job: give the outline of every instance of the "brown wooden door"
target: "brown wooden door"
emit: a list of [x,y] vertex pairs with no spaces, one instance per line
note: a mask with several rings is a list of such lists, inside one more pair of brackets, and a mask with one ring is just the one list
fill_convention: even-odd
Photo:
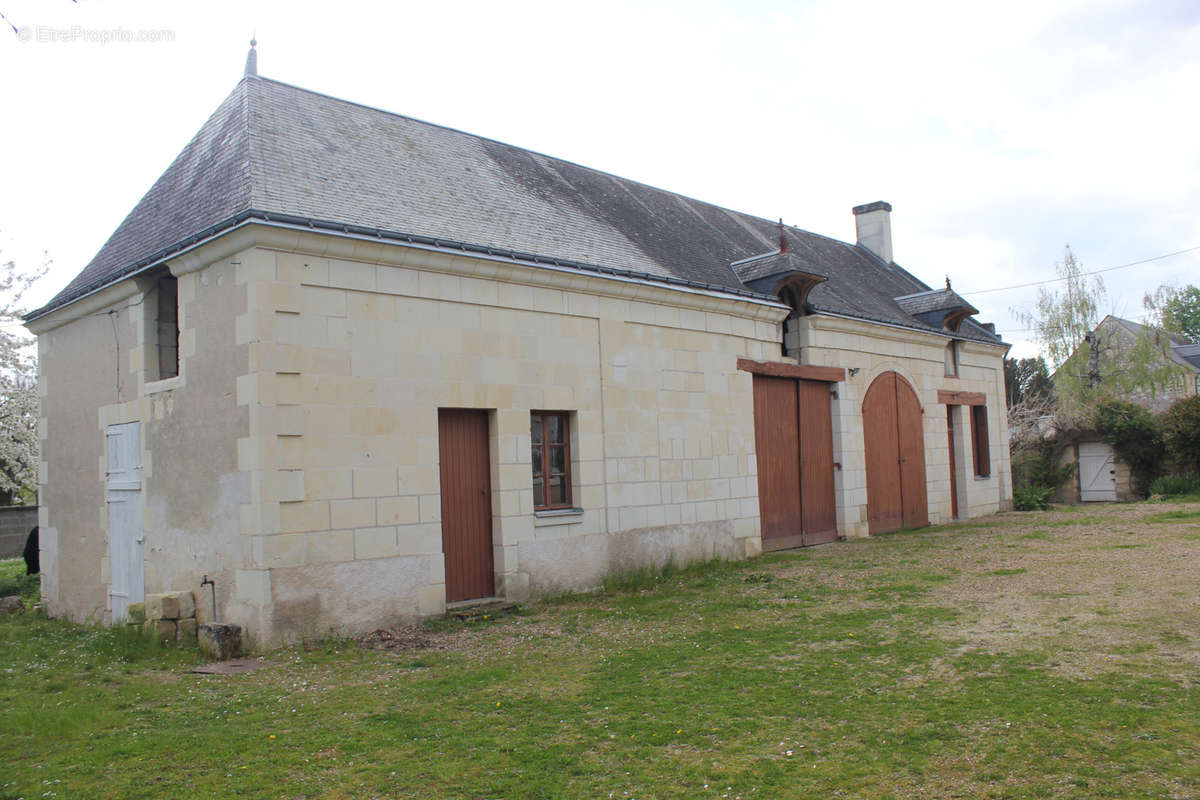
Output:
[[800,430],[801,478],[804,545],[812,545],[830,542],[837,539],[836,509],[835,501],[830,384],[818,381],[800,380],[798,384],[800,403]]
[[775,550],[801,546],[803,542],[803,522],[800,472],[799,401],[795,379],[755,375],[753,379],[755,433],[762,544],[764,550]]
[[831,415],[829,383],[755,375],[754,381],[755,427],[762,540],[764,550],[776,550],[828,542],[837,538],[834,492]]
[[495,589],[492,530],[488,420],[486,411],[451,409],[439,409],[439,443],[443,549],[445,560],[447,603],[493,596]]
[[900,468],[902,499],[902,524],[906,529],[928,525],[926,467],[924,454],[922,409],[914,390],[904,378],[897,375],[896,383],[899,439],[900,443]]
[[867,476],[869,532],[875,534],[928,524],[921,408],[915,393],[906,380],[893,371],[877,376],[870,386],[863,401],[863,422]]

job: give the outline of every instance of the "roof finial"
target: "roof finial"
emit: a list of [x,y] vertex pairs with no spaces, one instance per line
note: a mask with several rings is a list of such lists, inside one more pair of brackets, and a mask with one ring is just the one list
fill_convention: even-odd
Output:
[[784,226],[782,218],[780,218],[778,223],[779,249],[779,253],[787,253],[789,247],[787,238],[784,230]]
[[256,38],[253,34],[250,44],[251,48],[247,56],[245,67],[245,76],[257,76],[257,65]]
[[949,276],[947,275],[945,279],[946,290],[951,290],[951,282]]

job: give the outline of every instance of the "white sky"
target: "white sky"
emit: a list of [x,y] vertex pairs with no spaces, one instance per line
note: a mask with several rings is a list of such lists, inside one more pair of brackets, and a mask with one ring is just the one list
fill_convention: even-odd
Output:
[[[55,265],[30,300],[43,302],[76,275],[241,77],[250,34],[257,31],[261,75],[547,153],[715,203],[853,242],[852,206],[881,199],[891,202],[895,259],[934,287],[949,275],[960,293],[1050,278],[1067,242],[1087,269],[1098,269],[1200,246],[1200,2],[1011,1],[1004,3],[922,2],[556,3],[343,3],[333,6],[264,0],[193,3],[129,0],[0,0],[0,12],[28,32],[29,40],[0,29],[0,61],[5,113],[0,126],[0,257],[35,266],[47,252]],[[1142,293],[1162,284],[1200,283],[1200,249],[1105,276],[1115,314],[1140,318]],[[967,296],[1022,357],[1034,351],[1009,309],[1032,306],[1032,288]],[[112,29],[167,32],[166,41],[96,41]]]

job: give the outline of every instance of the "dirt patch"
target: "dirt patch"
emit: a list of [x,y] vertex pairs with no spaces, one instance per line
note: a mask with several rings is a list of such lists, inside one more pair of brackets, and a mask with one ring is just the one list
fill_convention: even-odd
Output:
[[[1194,601],[1200,571],[1200,525],[1191,519],[1163,520],[1164,512],[1200,512],[1200,504],[1102,504],[1049,512],[1009,513],[967,523],[835,544],[803,551],[803,560],[783,561],[747,573],[733,593],[771,593],[763,605],[779,614],[795,603],[809,604],[814,592],[828,601],[808,607],[809,615],[835,614],[880,605],[876,592],[905,591],[903,602],[953,609],[961,613],[930,632],[953,644],[955,653],[974,651],[1001,653],[1024,651],[1044,655],[1046,667],[1081,678],[1123,668],[1131,661],[1164,665],[1172,680],[1200,683],[1200,608]],[[426,651],[453,651],[474,659],[575,633],[547,616],[535,616],[439,630],[422,625],[375,631],[357,640],[365,648],[398,654]],[[636,619],[586,622],[590,634],[622,640],[652,640],[654,633]],[[806,592],[806,597],[788,598],[793,586]]]
[[1073,674],[1091,674],[1119,667],[1127,654],[1151,652],[1192,672],[1200,663],[1200,617],[1194,599],[1200,543],[1185,534],[1198,529],[1194,523],[1146,525],[1146,517],[1187,506],[1129,504],[1088,507],[1082,511],[1003,515],[1016,520],[997,532],[964,532],[962,550],[939,549],[927,553],[926,566],[959,570],[959,577],[935,588],[928,601],[969,611],[956,623],[939,632],[947,639],[964,641],[966,647],[988,651],[1030,650],[1051,652],[1049,666]]
[[457,631],[435,632],[421,625],[412,625],[390,629],[378,629],[362,636],[357,639],[359,644],[367,649],[398,654],[409,653],[417,651],[453,651],[462,650],[474,633],[467,631]]

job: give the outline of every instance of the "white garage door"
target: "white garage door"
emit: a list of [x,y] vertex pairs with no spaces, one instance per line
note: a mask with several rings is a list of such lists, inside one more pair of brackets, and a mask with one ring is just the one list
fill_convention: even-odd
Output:
[[1082,442],[1078,444],[1081,500],[1085,502],[1094,501],[1116,501],[1114,456],[1111,447],[1103,442]]

